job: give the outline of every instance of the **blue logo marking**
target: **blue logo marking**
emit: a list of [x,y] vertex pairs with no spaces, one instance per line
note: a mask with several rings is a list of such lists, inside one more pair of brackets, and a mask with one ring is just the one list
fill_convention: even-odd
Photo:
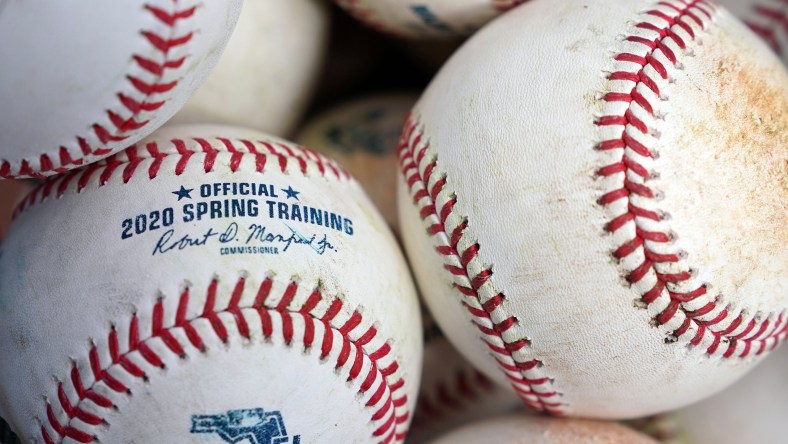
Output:
[[171,193],[175,195],[178,197],[178,201],[180,201],[185,198],[192,199],[191,195],[189,194],[194,190],[192,189],[187,189],[183,186],[181,184],[180,190],[178,190]]
[[296,200],[300,200],[298,196],[299,193],[300,195],[300,192],[293,189],[291,185],[286,189],[282,188],[282,190],[287,194],[286,198],[293,198]]
[[213,415],[192,415],[191,434],[217,434],[224,442],[232,444],[242,443],[259,444],[282,444],[287,443],[300,444],[300,435],[293,436],[291,441],[288,435],[280,412],[276,411],[266,412],[260,408],[251,409],[231,410],[225,414]]

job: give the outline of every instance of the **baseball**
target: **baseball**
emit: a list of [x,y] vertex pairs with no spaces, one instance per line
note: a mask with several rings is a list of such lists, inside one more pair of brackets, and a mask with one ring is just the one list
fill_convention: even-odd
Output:
[[496,16],[517,6],[526,0],[347,0],[333,0],[340,6],[365,24],[384,33],[404,38],[443,38],[469,35]]
[[237,25],[218,63],[204,83],[173,118],[172,123],[203,123],[239,125],[279,135],[289,135],[305,110],[319,72],[328,39],[329,17],[327,4],[320,0],[249,0],[244,3]]
[[508,386],[532,409],[557,415],[618,419],[638,417],[682,407],[718,392],[749,371],[788,334],[788,214],[785,210],[788,172],[788,75],[779,60],[727,11],[703,0],[610,0],[595,2],[533,0],[499,18],[471,38],[444,66],[413,109],[400,144],[401,181],[400,216],[403,241],[427,305],[450,341],[489,378]]
[[0,78],[0,102],[6,110],[0,122],[0,178],[48,176],[82,166],[108,156],[138,141],[166,122],[183,104],[204,79],[220,54],[238,17],[241,1],[203,2],[195,0],[152,0],[145,2],[96,2],[84,0],[57,2],[35,1],[7,1],[0,3],[0,58],[3,62],[3,74]]
[[646,436],[619,424],[585,420],[571,419],[560,420],[552,418],[536,417],[528,417],[520,415],[499,418],[465,426],[449,433],[432,442],[434,444],[473,444],[485,442],[494,442],[504,444],[574,444],[578,443],[599,444],[655,444],[656,442]]
[[788,3],[784,0],[719,0],[719,3],[728,9],[747,24],[753,32],[760,36],[782,59],[784,63],[788,64]]
[[399,233],[397,211],[396,186],[398,170],[397,147],[404,120],[418,97],[410,93],[390,93],[367,96],[341,104],[325,111],[306,123],[295,138],[297,142],[329,156],[347,168],[368,194],[387,222],[395,232]]
[[420,375],[422,344],[418,304],[408,269],[387,226],[355,180],[336,163],[308,149],[257,132],[218,126],[177,126],[161,130],[123,152],[80,170],[49,180],[30,195],[0,249],[0,373],[0,414],[22,438],[36,442],[279,442],[402,442],[411,419]]

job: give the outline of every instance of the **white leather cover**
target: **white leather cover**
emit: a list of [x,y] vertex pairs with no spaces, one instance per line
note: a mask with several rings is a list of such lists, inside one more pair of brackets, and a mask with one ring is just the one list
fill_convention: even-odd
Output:
[[223,443],[222,433],[260,432],[260,436],[304,443],[331,442],[401,442],[413,413],[420,375],[422,346],[419,311],[412,281],[393,235],[356,182],[339,165],[307,149],[261,133],[227,127],[183,126],[163,129],[124,152],[85,169],[51,180],[29,197],[0,250],[0,413],[24,439],[45,443],[44,434],[55,442],[95,438],[100,442]]
[[328,4],[321,0],[246,0],[236,27],[218,63],[206,80],[169,123],[198,123],[239,125],[282,136],[289,136],[308,106],[323,61],[328,40],[329,22]]
[[0,2],[0,59],[3,65],[0,81],[0,101],[4,109],[0,125],[0,179],[14,176],[35,177],[46,176],[88,164],[135,143],[165,123],[183,104],[204,79],[220,55],[240,12],[241,0],[206,2],[194,0],[168,0],[99,2],[84,0],[58,2],[27,0]]
[[595,2],[534,0],[506,14],[475,35],[447,62],[415,107],[399,148],[402,169],[400,211],[403,239],[417,280],[434,317],[456,347],[491,378],[512,388],[533,408],[550,413],[601,418],[635,417],[685,406],[723,389],[748,371],[786,336],[788,319],[788,222],[786,208],[788,77],[779,60],[731,14],[704,1],[607,0]]

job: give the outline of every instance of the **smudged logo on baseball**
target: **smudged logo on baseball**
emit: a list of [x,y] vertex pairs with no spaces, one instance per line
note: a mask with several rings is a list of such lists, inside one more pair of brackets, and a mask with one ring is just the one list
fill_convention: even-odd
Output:
[[216,434],[226,443],[235,443],[248,442],[252,444],[282,444],[287,443],[300,444],[300,435],[293,436],[291,441],[286,430],[282,415],[279,411],[266,412],[261,408],[250,409],[232,410],[226,413],[217,415],[192,415],[191,434]]
[[[324,255],[338,251],[334,240],[339,236],[354,236],[353,219],[319,202],[310,205],[302,201],[302,192],[290,185],[284,186],[260,182],[208,182],[192,188],[182,185],[176,191],[163,190],[173,202],[171,206],[151,209],[128,217],[118,222],[121,242],[147,242],[152,256],[187,250],[205,250],[223,255],[279,255],[292,252]],[[198,223],[207,223],[207,228],[196,234],[187,228]]]

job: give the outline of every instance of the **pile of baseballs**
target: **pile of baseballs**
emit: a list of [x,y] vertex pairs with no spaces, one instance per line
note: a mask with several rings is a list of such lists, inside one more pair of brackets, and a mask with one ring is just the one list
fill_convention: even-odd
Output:
[[781,421],[788,416],[788,350],[779,347],[788,335],[788,6],[785,0],[283,0],[71,2],[0,2],[0,443],[545,443],[784,443]]

